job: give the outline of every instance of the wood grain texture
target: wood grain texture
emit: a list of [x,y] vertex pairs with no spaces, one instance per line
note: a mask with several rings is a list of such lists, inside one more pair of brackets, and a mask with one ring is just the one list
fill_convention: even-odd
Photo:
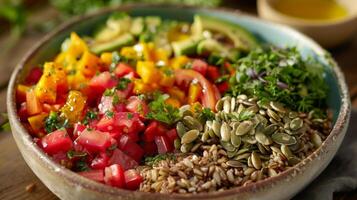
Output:
[[[55,195],[50,192],[32,172],[23,159],[12,137],[11,133],[7,132],[0,132],[0,200],[39,200],[53,200],[58,199]],[[353,99],[353,106],[357,109],[357,35],[345,44],[335,49],[331,50],[332,55],[337,61],[345,74],[347,82],[351,91]],[[14,65],[22,56],[24,51],[34,44],[43,35],[37,34],[31,34],[23,37],[19,43],[21,45],[16,45],[18,50],[20,46],[20,51],[16,50],[12,50],[10,63],[5,60],[0,60],[1,65],[0,66],[0,85],[3,81],[8,79]],[[254,1],[248,0],[230,0],[225,2],[225,6],[233,8],[237,8],[250,13],[254,14],[256,13]],[[344,193],[344,192],[335,194],[333,199],[340,200],[357,200],[357,189],[356,191]],[[0,112],[6,111],[5,104],[6,92],[6,88],[3,88],[0,92]],[[25,188],[31,183],[36,183],[36,187],[32,193],[27,192]],[[3,35],[0,39],[0,47],[6,39]],[[44,15],[40,13],[39,15]]]

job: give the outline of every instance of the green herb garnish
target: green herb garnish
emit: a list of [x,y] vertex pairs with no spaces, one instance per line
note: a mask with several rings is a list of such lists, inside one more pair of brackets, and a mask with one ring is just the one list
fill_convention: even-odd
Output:
[[158,155],[151,157],[145,157],[145,161],[144,159],[145,164],[151,166],[156,163],[162,160],[166,160],[166,159],[170,160],[174,160],[175,158],[174,154],[158,154]]
[[214,114],[211,110],[210,108],[203,108],[202,110],[197,113],[199,113],[198,117],[200,120],[201,121],[206,121],[213,120],[215,119],[215,115]]
[[50,133],[56,130],[63,128],[67,128],[69,123],[68,119],[61,117],[55,112],[51,111],[49,115],[45,120],[45,131],[48,133]]
[[123,78],[125,77],[121,78],[120,78],[116,87],[118,90],[122,90],[126,89],[129,83],[131,83],[131,80],[127,78]]
[[110,117],[108,118],[113,118],[114,114],[114,112],[112,111],[106,111],[105,114],[105,116]]
[[87,153],[83,152],[76,151],[72,150],[70,150],[67,152],[67,156],[69,159],[78,158],[79,158],[87,156]]
[[88,125],[90,121],[94,120],[95,118],[96,120],[98,115],[97,112],[93,111],[87,111],[85,116],[82,122],[84,125]]
[[156,120],[170,125],[176,122],[180,117],[179,110],[176,108],[172,106],[165,103],[167,96],[160,94],[156,94],[155,100],[149,103],[150,112],[147,114],[147,118]]

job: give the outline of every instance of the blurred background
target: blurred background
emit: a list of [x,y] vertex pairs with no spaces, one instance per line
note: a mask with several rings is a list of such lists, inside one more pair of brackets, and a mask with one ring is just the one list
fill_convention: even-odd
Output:
[[[158,3],[183,4],[204,7],[222,7],[236,10],[253,15],[258,15],[257,1],[253,0],[0,0],[0,108],[0,112],[6,112],[5,100],[7,84],[13,68],[30,48],[47,33],[54,29],[55,27],[73,17],[95,11],[104,7],[113,6],[118,6],[130,3]],[[26,165],[22,159],[10,134],[4,134],[0,132],[0,146],[6,147],[0,153],[0,169],[8,169],[6,170],[0,170],[0,199],[57,199],[34,175]],[[352,105],[357,110],[357,34],[355,31],[349,38],[328,49],[341,67],[346,76],[346,80],[349,86]],[[303,8],[304,3],[319,2],[335,2],[332,0],[284,0],[284,2],[289,1],[296,3],[290,11],[293,15],[299,15],[294,11],[300,11],[307,9],[303,14],[311,14],[306,17],[315,17],[316,13],[326,14],[328,8],[323,5],[317,4]],[[344,199],[348,200],[357,199],[357,191],[352,192],[335,194],[334,199]],[[331,11],[334,17],[340,17],[342,11],[337,8]],[[26,187],[31,189],[31,185],[36,185],[36,192],[30,193],[26,191]],[[343,1],[355,3],[351,6],[357,7],[357,0]],[[289,11],[289,7],[281,7],[281,12]],[[0,123],[3,123],[5,119],[0,116]],[[290,19],[286,23],[295,21]],[[357,16],[353,21],[357,22]],[[5,164],[2,160],[8,161]],[[258,14],[262,14],[260,9]],[[269,18],[266,13],[265,18]],[[281,19],[280,14],[277,19]],[[357,23],[354,23],[355,27],[357,27]],[[322,33],[317,30],[317,34]],[[13,167],[15,162],[17,167]],[[302,27],[302,31],[306,27]]]

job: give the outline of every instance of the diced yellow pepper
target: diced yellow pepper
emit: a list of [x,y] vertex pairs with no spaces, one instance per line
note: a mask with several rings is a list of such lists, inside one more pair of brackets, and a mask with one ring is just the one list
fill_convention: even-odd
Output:
[[86,96],[82,94],[82,93],[78,91],[73,90],[69,92],[66,103],[65,104],[61,109],[61,115],[62,115],[67,119],[68,119],[70,123],[74,123],[80,121],[82,117],[82,113],[86,103]]
[[160,85],[166,87],[172,87],[174,85],[175,79],[174,75],[172,70],[167,68],[165,68],[161,70],[160,69],[161,75]]
[[183,66],[189,62],[189,58],[186,56],[180,56],[176,57],[172,59],[171,60],[171,67],[174,69],[179,69],[183,67]]
[[133,48],[135,47],[123,47],[120,52],[120,56],[121,55],[127,58],[132,59],[137,59],[138,57],[138,52]]
[[16,93],[16,97],[18,102],[21,102],[26,101],[26,93],[30,88],[31,87],[24,85],[20,84],[17,86]]
[[66,53],[64,52],[62,52],[58,54],[54,60],[54,62],[59,64],[63,64],[63,62],[64,62],[66,57]]
[[98,70],[99,63],[100,61],[98,57],[88,51],[85,51],[82,56],[78,63],[77,68],[78,70],[82,72],[84,76],[91,77],[95,75],[95,74]]
[[178,99],[170,97],[171,98],[166,99],[165,102],[165,103],[174,107],[179,108],[181,105],[180,101]]
[[82,55],[85,51],[88,51],[88,47],[86,43],[74,32],[72,32],[70,36],[70,43],[68,47],[67,52],[68,54],[73,56],[74,57],[78,57]]
[[154,62],[150,61],[139,61],[137,62],[137,66],[136,68],[137,72],[142,79],[144,83],[158,83],[160,79],[160,73],[159,69],[156,68]]
[[70,89],[79,90],[81,89],[81,85],[82,85],[88,82],[90,80],[86,78],[81,72],[77,71],[73,74],[69,74],[67,75],[67,79]]
[[112,53],[108,52],[105,52],[101,54],[100,58],[103,63],[109,66],[112,62]]
[[142,83],[144,82],[140,79],[135,79],[134,82],[134,88],[133,90],[135,94],[142,94],[147,93],[153,91],[153,88],[148,84]]
[[161,61],[159,62],[164,62],[166,64],[168,63],[168,59],[169,55],[167,51],[165,49],[159,48],[157,50],[156,48],[155,55],[155,61],[157,62]]
[[191,83],[189,88],[188,97],[188,103],[191,104],[197,102],[202,92],[202,87],[197,83]]
[[179,100],[181,103],[185,103],[185,93],[177,87],[175,86],[173,87],[168,90],[168,94],[172,97],[173,97]]
[[50,103],[54,103],[56,100],[57,91],[56,76],[56,68],[53,62],[47,62],[46,64],[45,62],[43,74],[37,84],[35,88],[35,93],[38,98],[40,102],[45,103],[43,102]]
[[48,113],[40,113],[42,114],[35,115],[28,118],[28,121],[31,127],[34,132],[39,132],[44,126],[44,121],[45,119],[48,115]]
[[153,43],[143,43],[139,44],[142,46],[142,54],[144,58],[144,60],[149,61],[153,61],[153,62],[157,61],[155,59],[155,47]]

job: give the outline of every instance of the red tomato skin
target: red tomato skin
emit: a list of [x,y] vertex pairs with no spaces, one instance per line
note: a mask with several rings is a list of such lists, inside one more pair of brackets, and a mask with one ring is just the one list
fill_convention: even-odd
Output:
[[214,66],[208,66],[207,70],[207,74],[208,78],[212,81],[214,81],[220,77],[220,74],[218,68]]
[[126,99],[131,95],[133,94],[134,83],[131,82],[130,84],[129,82],[126,88],[122,90],[118,90],[117,93],[117,97],[118,95],[119,99]]
[[114,72],[115,75],[120,78],[120,77],[124,77],[123,76],[132,72],[135,73],[134,69],[130,66],[127,64],[123,63],[119,63],[115,69]]
[[148,106],[145,101],[140,99],[139,97],[135,96],[131,96],[128,100],[126,107],[127,110],[134,113],[138,113],[141,117],[145,117],[149,110]]
[[77,173],[82,176],[95,181],[104,183],[104,173],[103,169],[97,169],[93,170],[86,171],[80,172]]
[[143,130],[145,127],[144,123],[140,120],[139,116],[137,113],[123,112],[119,112],[114,114],[115,126],[124,133],[130,134],[133,133],[137,133]]
[[145,130],[144,135],[144,141],[149,142],[153,142],[155,137],[155,136],[164,135],[167,130],[163,125],[156,121],[152,121],[147,127]]
[[26,122],[28,117],[27,107],[26,102],[22,102],[24,103],[21,103],[20,108],[18,110],[18,115],[19,117],[22,122]]
[[92,161],[90,165],[92,169],[104,169],[107,165],[108,167],[109,157],[106,152],[100,152]]
[[137,144],[133,141],[132,140],[128,135],[125,134],[121,136],[118,147],[126,154],[135,160],[135,161],[140,162],[141,159],[144,154],[144,152],[142,148]]
[[82,124],[78,123],[74,124],[73,139],[76,139],[86,128],[86,126]]
[[168,152],[172,151],[172,145],[167,137],[168,136],[156,136],[155,139],[155,144],[157,145],[158,153],[160,154],[164,154]]
[[225,82],[218,84],[217,87],[220,93],[223,94],[229,89],[229,84],[226,82]]
[[31,69],[28,75],[25,80],[25,83],[31,85],[36,84],[39,80],[41,77],[43,73],[42,69],[38,67],[35,67]]
[[66,130],[65,129],[61,129],[50,133],[41,138],[41,146],[46,153],[50,155],[52,155],[61,151],[66,152],[71,149],[72,149],[73,145],[73,143]]
[[204,76],[205,76],[207,71],[208,65],[206,62],[200,59],[195,59],[192,64],[192,69],[198,72]]
[[114,164],[118,164],[122,166],[125,170],[132,169],[138,166],[138,162],[137,162],[132,158],[124,153],[124,152],[119,149],[115,149],[110,159],[108,164],[110,165]]
[[146,142],[142,145],[143,151],[144,149],[145,156],[152,156],[157,154],[157,147],[155,143],[153,142]]
[[124,173],[126,188],[126,189],[133,190],[134,190],[138,189],[140,185],[143,180],[143,178],[138,171],[134,169],[131,169],[124,172]]
[[98,122],[96,125],[96,128],[101,131],[106,132],[110,132],[115,131],[115,127],[114,122],[115,122],[113,117],[109,117],[104,115]]
[[99,114],[104,114],[109,111],[113,111],[114,108],[113,103],[113,96],[104,96],[104,94],[101,98],[100,103],[98,105]]
[[103,72],[96,76],[95,76],[90,80],[89,85],[92,91],[97,94],[100,94],[106,90],[104,89],[112,88],[117,85],[117,80],[113,79],[108,71],[104,72]]
[[124,188],[125,184],[124,170],[123,169],[120,165],[116,164],[110,166],[105,168],[104,173],[104,180],[105,184],[120,188]]
[[178,138],[178,136],[177,132],[175,128],[172,129],[166,132],[166,134],[171,143],[174,143],[174,140]]
[[103,132],[101,132],[97,130],[92,130],[90,131],[87,129],[83,131],[75,141],[75,143],[77,143],[81,145],[85,149],[89,152],[91,153],[107,151],[106,150],[109,146],[110,148],[111,142],[111,135],[110,137],[109,133]]

